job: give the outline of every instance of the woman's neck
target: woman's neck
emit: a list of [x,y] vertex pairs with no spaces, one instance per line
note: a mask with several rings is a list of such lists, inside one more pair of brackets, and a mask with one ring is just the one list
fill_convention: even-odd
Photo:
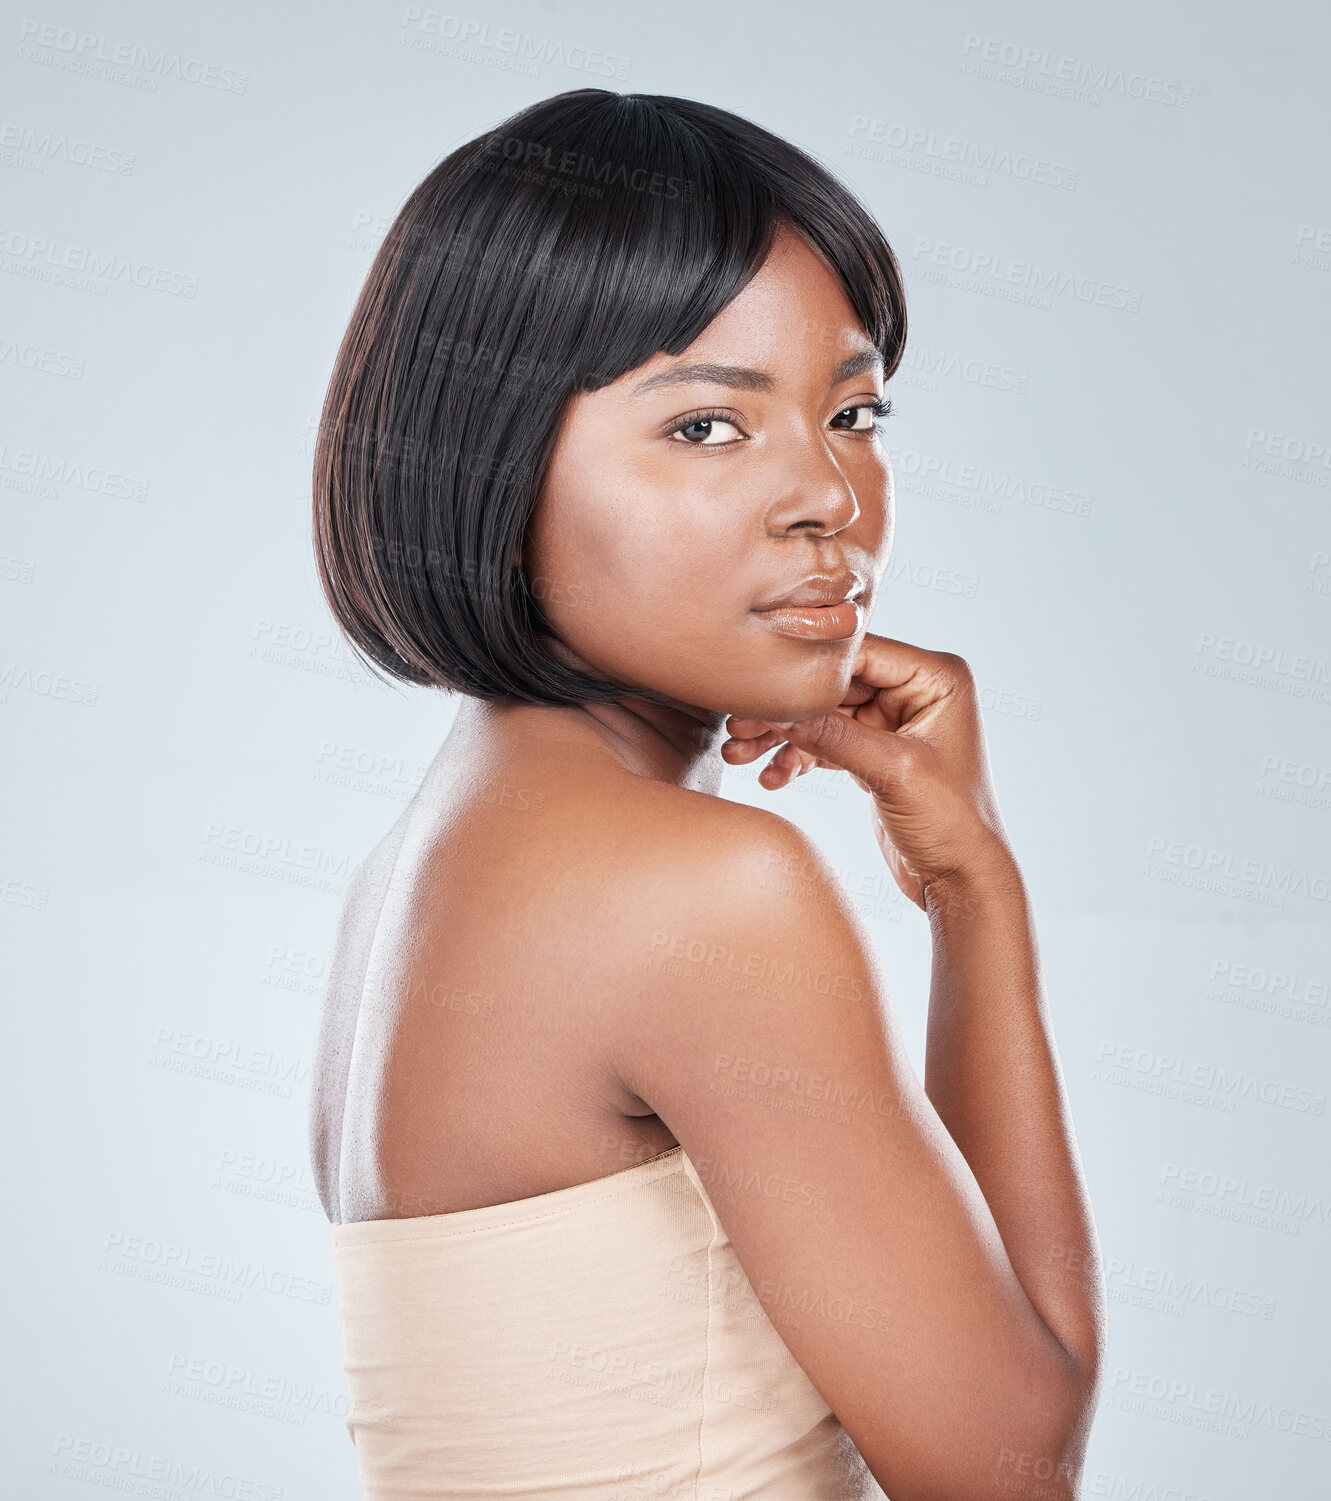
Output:
[[718,796],[724,764],[718,750],[726,737],[724,713],[685,705],[663,705],[625,694],[613,702],[554,707],[463,698],[450,737],[473,754],[501,754],[506,750],[538,751],[542,740],[585,745],[592,753],[607,754],[630,773]]

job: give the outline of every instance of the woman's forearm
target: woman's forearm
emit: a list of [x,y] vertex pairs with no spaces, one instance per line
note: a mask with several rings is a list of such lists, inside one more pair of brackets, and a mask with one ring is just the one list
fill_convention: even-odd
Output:
[[926,901],[934,941],[924,1090],[967,1161],[988,1204],[1015,1273],[1037,1313],[1089,1381],[1095,1378],[1104,1343],[1105,1297],[1099,1251],[1043,995],[1034,927],[1024,883],[1015,861],[1003,851],[968,875],[931,884]]

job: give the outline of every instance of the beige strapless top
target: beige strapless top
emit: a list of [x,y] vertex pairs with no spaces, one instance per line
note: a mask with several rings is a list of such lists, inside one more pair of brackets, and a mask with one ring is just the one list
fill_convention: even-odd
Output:
[[748,1282],[691,1161],[681,1146],[607,1177],[519,1201],[441,1215],[329,1225],[351,1412],[347,1420],[367,1501],[404,1501],[408,1498],[560,1498],[564,1501],[640,1501],[652,1497],[687,1497],[702,1501],[882,1501],[884,1494],[831,1410],[793,1358]]

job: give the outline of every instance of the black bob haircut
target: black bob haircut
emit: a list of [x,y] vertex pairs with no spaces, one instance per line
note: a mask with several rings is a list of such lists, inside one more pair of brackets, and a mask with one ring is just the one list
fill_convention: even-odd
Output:
[[338,623],[374,671],[487,699],[559,706],[663,694],[585,675],[551,656],[538,638],[558,636],[541,606],[542,586],[520,567],[523,540],[570,397],[607,384],[661,352],[679,355],[756,274],[782,224],[800,231],[830,265],[890,377],[902,357],[907,327],[898,261],[873,218],[847,186],[802,150],[745,119],[692,99],[588,89],[565,92],[530,106],[446,156],[407,198],[373,261],[335,361],[320,421],[313,470],[314,549],[322,586]]

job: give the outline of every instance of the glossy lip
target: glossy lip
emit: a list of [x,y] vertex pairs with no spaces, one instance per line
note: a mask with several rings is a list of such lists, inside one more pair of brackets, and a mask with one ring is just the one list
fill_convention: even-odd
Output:
[[757,614],[792,607],[831,607],[862,597],[866,587],[865,582],[858,574],[850,570],[843,570],[834,574],[819,574],[811,575],[794,588],[753,609]]
[[864,608],[860,598],[823,605],[784,605],[777,608],[754,612],[763,623],[779,634],[810,640],[839,641],[854,637],[864,626]]

